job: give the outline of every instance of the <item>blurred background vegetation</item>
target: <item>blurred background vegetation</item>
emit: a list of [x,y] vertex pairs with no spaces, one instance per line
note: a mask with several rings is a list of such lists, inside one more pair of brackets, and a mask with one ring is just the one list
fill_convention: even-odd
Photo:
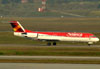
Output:
[[3,17],[62,17],[60,16],[69,17],[100,17],[100,0],[47,0],[47,5],[46,3],[47,9],[45,12],[38,12],[38,8],[41,8],[42,4],[42,0],[28,0],[27,3],[22,3],[21,0],[0,0],[0,16]]

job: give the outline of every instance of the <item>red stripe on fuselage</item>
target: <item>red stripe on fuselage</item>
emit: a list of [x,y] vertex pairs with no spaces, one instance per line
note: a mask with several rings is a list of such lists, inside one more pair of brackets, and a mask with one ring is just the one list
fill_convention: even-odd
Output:
[[36,33],[41,34],[54,36],[58,36],[71,37],[81,37],[88,38],[95,35],[92,34],[90,33],[80,33],[68,32],[36,32],[28,30],[26,30],[26,32],[31,33]]
[[77,33],[65,32],[38,32],[36,33],[49,35],[55,36],[59,36],[70,37],[88,37],[93,36],[93,34],[87,33]]

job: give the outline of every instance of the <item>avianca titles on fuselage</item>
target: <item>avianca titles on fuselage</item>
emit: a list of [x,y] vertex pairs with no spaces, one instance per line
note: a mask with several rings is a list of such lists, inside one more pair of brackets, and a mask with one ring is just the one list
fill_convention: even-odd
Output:
[[10,21],[11,26],[12,26],[14,31],[14,35],[24,37],[31,38],[35,40],[47,41],[48,43],[46,44],[51,45],[51,43],[54,45],[56,45],[56,42],[59,41],[71,41],[76,42],[74,41],[79,42],[86,42],[90,45],[94,43],[94,42],[98,42],[99,40],[99,38],[98,38],[92,34],[90,33],[82,33],[68,32],[39,32],[27,30],[23,28],[21,24],[17,21]]

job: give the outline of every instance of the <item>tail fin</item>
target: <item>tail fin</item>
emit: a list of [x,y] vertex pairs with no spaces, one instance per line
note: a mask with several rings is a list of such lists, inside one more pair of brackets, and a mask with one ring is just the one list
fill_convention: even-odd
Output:
[[25,30],[18,21],[10,21],[10,23],[15,33],[16,32],[25,32]]

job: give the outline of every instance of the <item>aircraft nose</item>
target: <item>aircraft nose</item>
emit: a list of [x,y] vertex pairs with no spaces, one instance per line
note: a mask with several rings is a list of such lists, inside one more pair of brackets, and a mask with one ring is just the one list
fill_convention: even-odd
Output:
[[99,38],[96,38],[97,43],[99,40]]

